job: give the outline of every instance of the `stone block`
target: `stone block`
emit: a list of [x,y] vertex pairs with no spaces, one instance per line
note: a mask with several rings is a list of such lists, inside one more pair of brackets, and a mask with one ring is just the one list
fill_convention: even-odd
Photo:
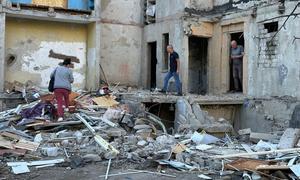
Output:
[[199,122],[202,123],[206,123],[205,117],[203,111],[201,109],[199,104],[195,103],[192,105],[192,107],[194,114]]
[[279,149],[283,149],[294,148],[295,146],[295,145],[299,139],[300,135],[300,129],[298,129],[288,128],[288,130],[287,128],[282,136],[281,136],[278,146]]
[[251,132],[250,136],[250,140],[256,143],[260,141],[261,140],[269,141],[273,141],[276,140],[277,137],[275,135],[266,133],[261,133]]

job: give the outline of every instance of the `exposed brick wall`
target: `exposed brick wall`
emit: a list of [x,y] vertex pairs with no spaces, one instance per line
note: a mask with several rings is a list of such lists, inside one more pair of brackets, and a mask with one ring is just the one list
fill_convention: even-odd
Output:
[[270,41],[275,34],[277,32],[274,32],[268,33],[268,29],[265,28],[264,24],[260,24],[259,26],[258,24],[259,32],[259,37],[258,35],[259,42],[258,47],[259,51],[258,58],[258,67],[269,68],[274,68],[278,67],[278,50],[277,52],[278,44],[278,36],[274,37],[272,41]]

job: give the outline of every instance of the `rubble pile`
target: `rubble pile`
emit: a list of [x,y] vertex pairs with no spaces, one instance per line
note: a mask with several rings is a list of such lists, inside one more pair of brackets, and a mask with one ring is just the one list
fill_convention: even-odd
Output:
[[[142,103],[120,98],[108,93],[103,94],[97,93],[70,93],[70,108],[66,115],[66,121],[56,122],[56,103],[52,95],[41,96],[39,100],[31,103],[19,105],[15,108],[0,113],[0,162],[11,168],[12,173],[16,174],[29,173],[33,167],[40,168],[47,168],[61,164],[69,168],[76,168],[87,163],[105,161],[109,160],[108,170],[112,161],[124,160],[129,163],[139,164],[141,168],[156,167],[159,175],[165,175],[169,177],[177,177],[166,173],[165,168],[170,167],[180,171],[196,172],[200,179],[222,179],[233,177],[242,177],[246,179],[258,179],[265,178],[270,179],[291,178],[297,179],[300,175],[300,162],[299,158],[300,144],[299,140],[300,134],[300,129],[288,129],[281,135],[252,132],[251,129],[244,129],[235,134],[231,124],[223,118],[217,120],[202,111],[197,103],[190,104],[184,97],[177,100],[176,107],[176,113],[174,123],[175,133],[170,133],[159,117],[146,111],[145,107]],[[147,171],[138,171],[142,174]]]

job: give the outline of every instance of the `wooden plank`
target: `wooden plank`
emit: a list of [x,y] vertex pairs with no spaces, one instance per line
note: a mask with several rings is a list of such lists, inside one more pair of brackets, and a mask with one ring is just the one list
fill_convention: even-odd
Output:
[[225,168],[228,169],[234,170],[239,169],[237,170],[243,171],[247,169],[253,170],[257,170],[257,167],[261,165],[267,165],[270,163],[267,161],[258,160],[250,159],[239,159],[237,160],[232,162],[225,165]]
[[2,136],[0,136],[0,147],[3,147],[9,149],[15,149],[13,145],[13,142],[7,140]]
[[94,140],[102,147],[107,151],[111,151],[116,154],[119,154],[119,151],[116,149],[106,141],[99,135],[96,134],[96,132],[92,126],[81,116],[79,115],[81,114],[75,114],[76,117],[86,125],[86,126],[94,136]]
[[36,122],[38,123],[27,124],[26,127],[32,127],[40,125],[44,125],[46,123],[42,122]]
[[100,97],[94,98],[92,99],[94,103],[95,102],[98,106],[103,107],[111,107],[115,106],[119,104],[119,102],[115,101],[113,97],[111,96],[102,96],[104,97]]
[[14,145],[15,148],[24,149],[32,151],[36,151],[38,149],[39,145],[39,143],[32,142],[21,139],[19,142]]
[[43,160],[39,161],[23,162],[7,162],[7,165],[10,166],[16,166],[21,165],[25,163],[26,163],[27,166],[38,166],[52,164],[56,164],[64,162],[64,159],[55,159],[53,160]]
[[256,167],[256,170],[286,170],[290,169],[290,167],[286,165],[260,165]]
[[22,155],[20,156],[24,155],[26,155],[24,154],[28,151],[24,149],[0,149],[0,156],[4,156],[2,155],[7,154]]
[[21,138],[21,137],[17,135],[10,132],[4,131],[5,132],[1,132],[0,135],[2,135],[2,136],[17,140],[20,140]]
[[277,150],[268,151],[264,151],[251,153],[241,153],[225,155],[210,156],[213,158],[218,159],[228,158],[245,157],[249,157],[259,155],[263,155],[277,153],[291,153],[300,151],[300,148],[295,148],[291,149]]

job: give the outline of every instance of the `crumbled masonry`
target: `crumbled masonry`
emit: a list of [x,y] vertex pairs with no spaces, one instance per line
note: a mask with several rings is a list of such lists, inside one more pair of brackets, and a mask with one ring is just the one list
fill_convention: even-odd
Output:
[[[102,96],[98,93],[72,93],[70,100],[71,107],[64,122],[56,122],[54,114],[56,104],[53,98],[47,94],[29,104],[21,104],[14,108],[0,113],[0,147],[1,163],[11,169],[11,173],[18,174],[30,173],[41,168],[52,168],[56,166],[62,166],[73,169],[81,167],[91,163],[97,163],[109,160],[113,162],[123,161],[129,164],[133,163],[142,167],[141,173],[145,173],[149,167],[161,167],[178,171],[191,172],[201,172],[200,177],[209,177],[213,179],[229,177],[242,177],[241,172],[247,172],[249,176],[273,178],[279,177],[274,172],[279,171],[286,177],[297,177],[299,142],[299,135],[300,129],[287,129],[281,137],[275,134],[259,133],[246,129],[235,132],[231,124],[225,119],[216,120],[201,109],[197,103],[190,104],[185,97],[178,98],[175,108],[176,112],[173,131],[166,127],[160,117],[147,111],[144,105],[140,102],[121,98],[118,88],[114,93]],[[177,176],[159,171],[157,175],[171,177]],[[39,157],[39,162],[31,158]],[[107,171],[108,179],[110,166]],[[153,95],[160,95],[154,91]]]

